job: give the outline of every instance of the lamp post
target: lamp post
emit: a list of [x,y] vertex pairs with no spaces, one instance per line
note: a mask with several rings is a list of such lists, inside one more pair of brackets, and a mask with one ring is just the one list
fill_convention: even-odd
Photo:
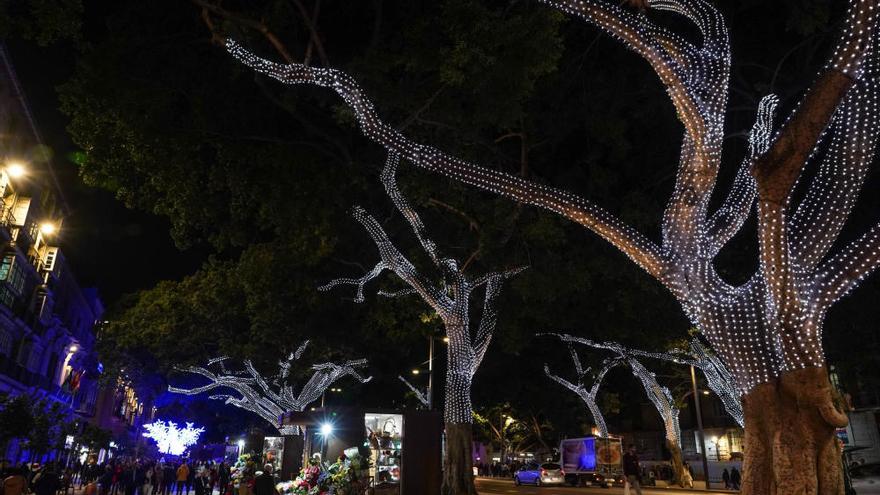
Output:
[[710,489],[710,479],[708,467],[708,463],[706,449],[705,436],[702,419],[700,400],[700,395],[697,388],[695,369],[691,364],[690,369],[692,385],[692,392],[694,397],[697,422],[699,433],[699,439],[701,454],[701,458],[706,485],[706,489]]
[[[429,339],[428,376],[427,397],[427,404],[428,410],[433,410],[433,370],[434,348],[434,341],[441,337],[434,336],[430,336]],[[448,337],[443,336],[442,339],[444,343],[448,343],[449,341]]]

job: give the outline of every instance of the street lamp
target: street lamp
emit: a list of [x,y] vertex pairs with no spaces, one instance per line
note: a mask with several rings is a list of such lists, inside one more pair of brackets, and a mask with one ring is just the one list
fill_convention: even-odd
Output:
[[20,162],[15,161],[7,163],[6,170],[7,174],[12,178],[20,178],[26,174],[26,167]]
[[53,223],[48,221],[40,224],[40,232],[45,235],[50,235],[54,234],[57,230],[57,226]]
[[[434,341],[439,337],[435,336],[429,336],[429,349],[428,368],[429,374],[427,392],[428,411],[433,409],[433,370],[434,348]],[[449,336],[443,336],[442,341],[447,344],[449,343]]]
[[[710,481],[704,431],[702,419],[700,400],[697,387],[695,368],[692,364],[690,370],[692,385],[692,393],[694,397],[696,415],[699,434],[699,443],[702,455],[701,457],[706,486],[706,490],[710,488]],[[708,391],[704,389],[703,394],[708,396]]]
[[237,441],[238,451],[238,455],[241,456],[245,443],[244,439],[240,439]]

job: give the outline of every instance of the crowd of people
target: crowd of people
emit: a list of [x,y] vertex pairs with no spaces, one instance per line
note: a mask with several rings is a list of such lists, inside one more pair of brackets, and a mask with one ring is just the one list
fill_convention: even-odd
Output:
[[216,489],[219,495],[232,495],[230,467],[226,463],[202,462],[185,462],[177,463],[148,461],[131,459],[115,459],[105,463],[90,462],[83,464],[77,462],[68,467],[61,468],[53,463],[42,466],[31,466],[25,463],[20,466],[12,466],[6,461],[0,462],[0,495],[54,495],[71,493],[78,486],[84,495],[191,495],[213,495]]

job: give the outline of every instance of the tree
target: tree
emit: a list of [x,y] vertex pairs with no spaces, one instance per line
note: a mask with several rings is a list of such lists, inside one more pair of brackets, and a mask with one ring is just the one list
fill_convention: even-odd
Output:
[[2,446],[2,452],[6,453],[12,440],[17,440],[19,450],[22,442],[33,427],[34,419],[30,397],[25,394],[3,394],[0,398],[0,446]]
[[27,447],[32,460],[39,460],[51,450],[57,448],[59,444],[63,445],[66,430],[69,419],[69,415],[65,405],[57,401],[45,398],[31,399],[31,405],[33,422],[27,438]]
[[596,425],[599,437],[608,438],[609,432],[603,414],[597,402],[598,391],[608,371],[621,363],[620,359],[607,359],[603,361],[602,366],[595,374],[592,379],[592,383],[588,389],[585,379],[591,368],[584,368],[574,346],[568,341],[568,350],[574,366],[577,381],[573,383],[557,375],[552,374],[548,364],[544,366],[545,373],[549,378],[578,395],[587,407]]
[[231,370],[227,368],[228,357],[221,357],[210,360],[207,367],[220,368],[216,372],[204,367],[192,366],[179,368],[179,370],[204,377],[210,380],[208,384],[192,388],[168,387],[169,392],[187,395],[196,395],[216,389],[230,389],[238,395],[223,394],[213,395],[209,397],[257,414],[283,434],[299,433],[298,427],[286,428],[279,423],[284,412],[297,411],[304,411],[307,406],[319,398],[332,384],[346,376],[352,376],[361,383],[368,383],[372,377],[364,377],[357,370],[367,365],[367,359],[350,360],[341,364],[329,363],[314,364],[310,370],[315,371],[297,395],[294,391],[293,377],[290,369],[302,356],[310,341],[305,341],[299,348],[288,356],[287,360],[279,362],[279,372],[268,381],[258,372],[251,360],[244,360],[243,370]]
[[420,403],[423,408],[429,408],[429,401],[427,397],[427,393],[420,390],[413,385],[407,380],[402,376],[399,375],[398,378],[407,388],[416,399]]
[[87,447],[90,453],[97,452],[102,449],[108,449],[113,438],[113,434],[110,430],[104,429],[87,422],[83,426],[82,430],[76,438],[78,443]]
[[717,356],[705,347],[698,335],[693,335],[687,344],[687,350],[681,349],[674,349],[669,352],[649,352],[633,349],[629,349],[618,343],[610,342],[598,342],[588,339],[565,334],[556,334],[558,338],[570,345],[576,343],[599,349],[609,350],[621,356],[629,356],[644,357],[694,367],[701,370],[705,377],[709,388],[720,398],[725,409],[740,426],[744,426],[744,422],[741,395],[733,376]]
[[[436,244],[428,237],[421,219],[397,187],[396,174],[399,158],[395,153],[390,153],[381,177],[386,191],[396,208],[409,224],[424,252],[441,278],[440,284],[419,272],[414,265],[392,242],[379,222],[360,207],[355,207],[352,215],[365,229],[378,249],[381,260],[364,277],[335,279],[319,289],[325,291],[340,285],[351,285],[357,288],[355,302],[364,302],[364,286],[388,270],[408,287],[394,292],[380,291],[380,295],[391,297],[417,295],[441,318],[449,343],[444,406],[446,441],[446,454],[443,484],[443,494],[475,494],[472,471],[472,433],[473,411],[471,403],[471,382],[487,351],[493,335],[497,319],[496,302],[504,281],[520,272],[522,268],[490,273],[475,279],[465,273],[468,263],[461,264],[453,258],[442,257],[438,254]],[[474,291],[484,285],[485,291],[482,312],[476,331],[471,333],[470,299]]]
[[[818,77],[767,147],[753,146],[721,207],[711,212],[709,203],[720,166],[731,57],[728,34],[721,13],[702,0],[649,1],[651,10],[672,12],[692,22],[700,34],[700,43],[691,42],[644,13],[633,13],[608,1],[553,0],[544,3],[592,23],[624,42],[650,64],[666,88],[684,129],[678,177],[663,219],[661,243],[656,243],[605,210],[573,194],[462,160],[411,139],[383,121],[354,79],[342,71],[297,63],[279,64],[257,56],[232,39],[225,40],[231,54],[246,65],[284,83],[325,87],[336,91],[355,115],[363,135],[413,165],[527,204],[545,208],[583,226],[605,239],[668,289],[732,371],[743,393],[746,423],[744,493],[772,493],[778,489],[802,493],[843,493],[842,467],[833,430],[847,423],[846,415],[836,408],[822,350],[821,327],[828,308],[880,265],[880,224],[832,255],[828,255],[855,203],[873,157],[877,131],[875,100],[876,89],[875,4],[870,0],[852,0],[838,44]],[[742,227],[757,201],[760,268],[744,285],[724,281],[712,261]],[[795,206],[792,191],[827,127],[828,147],[802,201]]]

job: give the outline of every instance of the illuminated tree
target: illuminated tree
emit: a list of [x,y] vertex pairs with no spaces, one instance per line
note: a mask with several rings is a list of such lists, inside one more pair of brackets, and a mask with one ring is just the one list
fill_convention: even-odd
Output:
[[565,334],[552,334],[568,344],[576,343],[599,349],[609,350],[621,356],[633,356],[650,358],[694,367],[702,371],[709,387],[721,400],[726,410],[740,426],[744,426],[744,421],[741,397],[741,393],[733,376],[717,356],[711,350],[707,349],[696,335],[689,340],[687,350],[681,349],[675,349],[669,352],[650,352],[627,348],[618,343],[608,342],[598,342],[588,339]]
[[211,395],[211,399],[222,400],[226,403],[246,410],[258,415],[271,424],[283,434],[294,434],[299,433],[298,427],[287,428],[280,425],[280,418],[285,412],[302,411],[310,404],[315,401],[335,382],[347,376],[352,376],[361,383],[368,383],[372,377],[365,377],[357,370],[366,367],[367,359],[350,360],[341,364],[329,363],[314,364],[310,367],[314,372],[299,393],[295,393],[290,372],[293,364],[301,358],[309,343],[308,339],[285,360],[279,362],[279,372],[268,381],[258,372],[250,360],[244,360],[242,368],[232,370],[227,367],[230,357],[220,357],[210,360],[207,367],[190,366],[177,369],[209,379],[207,384],[189,389],[169,386],[169,392],[187,395],[195,395],[217,389],[234,391],[237,395],[227,394]]
[[[295,63],[280,64],[258,57],[231,39],[225,42],[230,53],[245,64],[284,83],[327,87],[338,93],[353,112],[364,135],[410,164],[528,204],[545,208],[586,227],[613,245],[666,287],[678,299],[691,322],[701,330],[744,392],[743,406],[746,420],[744,494],[764,494],[782,490],[801,493],[843,493],[843,477],[834,430],[848,423],[846,415],[836,408],[825,362],[820,334],[826,310],[880,265],[880,223],[833,254],[829,254],[852,209],[873,158],[877,131],[875,16],[877,0],[851,0],[840,38],[828,61],[795,110],[775,134],[761,125],[721,207],[712,212],[709,205],[721,162],[731,57],[728,33],[720,12],[703,0],[640,0],[647,9],[633,12],[615,2],[599,0],[543,0],[545,4],[582,19],[623,41],[649,63],[667,90],[684,130],[678,176],[662,221],[661,242],[655,242],[600,207],[573,194],[456,158],[435,148],[412,141],[380,118],[373,105],[351,76],[340,71]],[[760,269],[745,284],[736,285],[722,279],[712,261],[743,225],[757,202]],[[697,41],[679,35],[653,20],[652,10],[672,12],[692,22],[698,32]],[[801,202],[793,204],[792,191],[811,157],[820,163]],[[821,144],[824,153],[813,152]]]
[[399,375],[398,378],[414,395],[421,405],[427,409],[429,406],[429,402],[426,393],[418,389],[402,376]]
[[[381,177],[385,190],[402,216],[407,220],[423,250],[442,279],[440,284],[421,274],[412,262],[397,249],[377,220],[359,207],[353,208],[353,216],[365,229],[378,248],[380,260],[369,273],[359,278],[343,278],[334,280],[319,289],[325,291],[340,285],[356,286],[355,302],[364,302],[364,286],[387,270],[391,272],[408,287],[395,292],[378,291],[380,296],[398,297],[416,294],[437,313],[442,322],[449,340],[444,409],[447,448],[444,475],[444,493],[475,494],[472,472],[472,425],[471,386],[472,380],[484,357],[492,338],[497,319],[496,302],[505,280],[519,273],[523,268],[491,273],[475,278],[467,275],[457,260],[440,256],[434,242],[427,237],[424,224],[397,187],[396,174],[399,156],[392,152],[386,161]],[[484,298],[481,316],[475,332],[471,332],[470,311],[470,300],[475,290],[484,286]]]
[[607,438],[609,434],[605,420],[597,401],[598,392],[606,374],[614,367],[622,363],[621,359],[607,359],[603,361],[602,366],[592,378],[592,384],[585,383],[591,368],[583,368],[581,361],[574,346],[569,342],[567,347],[575,369],[576,382],[571,382],[557,375],[552,374],[546,362],[544,367],[545,373],[549,378],[578,395],[587,407],[594,421],[600,437]]
[[193,423],[186,423],[185,427],[181,428],[174,422],[166,422],[160,420],[143,426],[146,431],[142,435],[155,441],[160,452],[166,454],[181,456],[188,447],[197,443],[199,437],[205,430],[203,427],[195,428]]

